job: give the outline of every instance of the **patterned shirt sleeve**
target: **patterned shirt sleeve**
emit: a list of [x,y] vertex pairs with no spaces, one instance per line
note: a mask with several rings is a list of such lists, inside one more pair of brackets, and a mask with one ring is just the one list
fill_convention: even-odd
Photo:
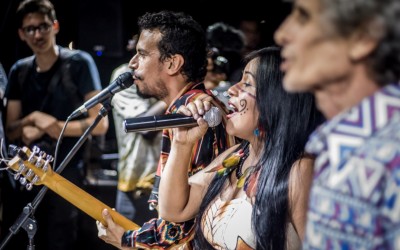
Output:
[[159,249],[167,249],[172,246],[182,244],[190,240],[193,235],[194,230],[194,219],[192,220],[181,223],[177,223],[169,222],[160,218],[158,219],[153,219],[143,225],[140,229],[135,231],[131,230],[124,233],[121,244],[124,247],[128,247]]

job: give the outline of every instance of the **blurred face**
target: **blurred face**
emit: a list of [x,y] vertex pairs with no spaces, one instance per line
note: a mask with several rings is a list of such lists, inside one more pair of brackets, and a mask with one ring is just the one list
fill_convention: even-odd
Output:
[[342,81],[348,78],[351,72],[352,67],[349,54],[349,49],[350,41],[336,35],[331,26],[328,22],[320,5],[320,0],[295,0],[292,12],[286,19],[275,33],[275,41],[282,46],[282,54],[283,62],[280,69],[285,72],[284,81],[284,88],[288,91],[312,91],[338,81]]
[[258,24],[256,21],[248,20],[243,20],[240,24],[240,30],[244,33],[246,42],[246,47],[251,50],[252,50],[256,49],[259,45],[261,40],[261,34],[259,30],[258,29]]
[[59,32],[58,21],[52,22],[48,17],[38,13],[30,13],[23,18],[22,25],[18,30],[19,35],[21,40],[26,42],[27,44],[35,54],[45,53],[53,48],[55,44],[55,35]]
[[229,103],[230,107],[235,111],[227,116],[228,120],[226,127],[227,132],[231,135],[237,136],[237,137],[251,141],[254,136],[253,132],[257,127],[258,119],[259,115],[258,111],[256,107],[256,81],[255,77],[256,71],[258,65],[258,61],[254,59],[247,64],[244,70],[242,78],[240,82],[229,88],[228,92],[230,96]]
[[165,73],[164,72],[165,62],[160,62],[160,53],[157,46],[161,38],[161,33],[157,31],[142,30],[136,46],[136,55],[130,60],[129,67],[134,71],[133,75],[135,84],[136,84],[139,95],[143,97],[154,97],[160,100],[164,100],[168,95],[168,91],[165,84],[164,77]]

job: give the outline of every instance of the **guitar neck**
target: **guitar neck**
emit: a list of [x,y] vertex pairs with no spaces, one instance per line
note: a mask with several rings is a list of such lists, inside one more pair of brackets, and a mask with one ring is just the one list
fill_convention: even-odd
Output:
[[[126,230],[135,230],[139,228],[139,226],[120,214],[113,210],[108,206],[55,172],[53,172],[49,163],[52,161],[52,156],[48,155],[39,149],[38,148],[34,149],[34,154],[28,148],[24,147],[22,149],[13,145],[10,145],[11,150],[16,156],[7,163],[8,167],[13,170],[26,177],[29,182],[31,188],[32,184],[39,185],[43,184],[81,210],[107,227],[106,221],[102,218],[102,211],[107,208],[115,222]],[[36,154],[40,155],[38,158]]]
[[139,228],[139,226],[117,212],[113,210],[108,206],[83,190],[63,177],[58,174],[54,172],[49,172],[43,176],[42,180],[43,184],[53,191],[90,216],[96,220],[100,221],[103,225],[107,226],[106,222],[102,216],[102,212],[104,209],[108,209],[114,221],[121,226],[126,230],[135,230]]

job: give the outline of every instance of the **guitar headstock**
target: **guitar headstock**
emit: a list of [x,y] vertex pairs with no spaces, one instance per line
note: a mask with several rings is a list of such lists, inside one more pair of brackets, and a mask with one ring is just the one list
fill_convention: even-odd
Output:
[[42,182],[46,176],[53,173],[52,168],[50,164],[54,159],[52,156],[47,154],[39,148],[35,146],[33,147],[32,151],[26,147],[21,148],[14,145],[9,145],[9,153],[14,156],[8,163],[9,168],[16,172],[14,176],[14,180],[19,180],[21,184],[25,186],[27,190],[31,190],[34,185],[42,185]]

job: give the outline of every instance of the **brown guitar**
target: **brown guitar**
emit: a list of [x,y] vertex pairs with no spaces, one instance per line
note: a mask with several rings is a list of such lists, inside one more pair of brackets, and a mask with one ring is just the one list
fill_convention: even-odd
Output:
[[103,225],[108,226],[102,216],[102,210],[108,209],[114,221],[126,230],[134,230],[139,228],[139,226],[128,219],[97,199],[81,189],[66,179],[55,172],[53,170],[50,164],[53,160],[52,156],[47,154],[36,147],[31,151],[26,147],[21,148],[15,147],[13,149],[15,155],[9,162],[7,166],[16,172],[14,179],[25,178],[19,181],[23,184],[25,184],[28,190],[32,188],[32,185],[44,185],[96,220],[100,221]]

